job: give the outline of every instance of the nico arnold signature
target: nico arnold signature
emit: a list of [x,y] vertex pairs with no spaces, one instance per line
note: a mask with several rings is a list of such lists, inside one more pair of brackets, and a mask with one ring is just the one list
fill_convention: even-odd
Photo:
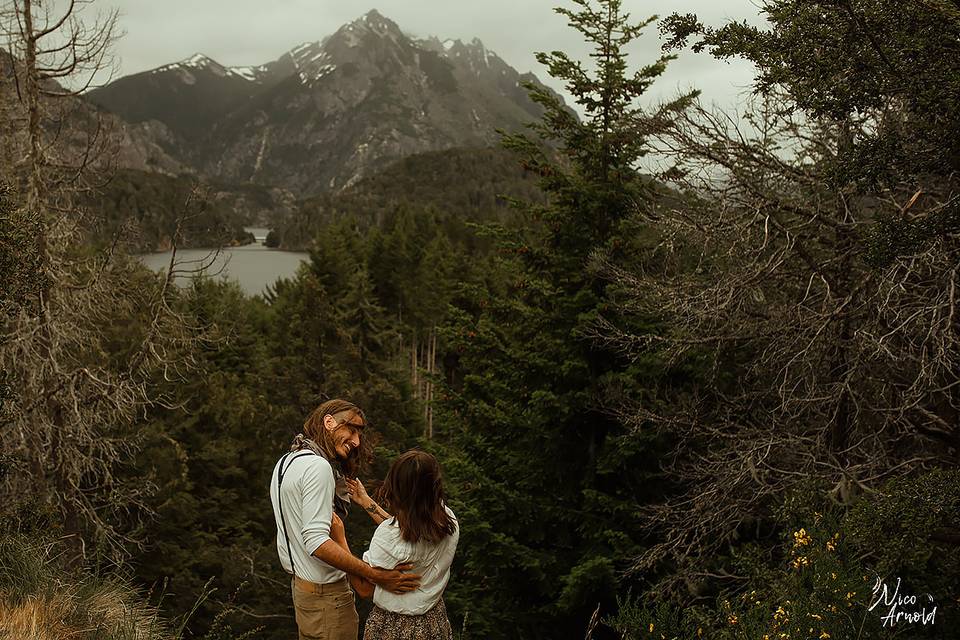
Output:
[[[888,626],[892,627],[900,622],[907,623],[919,623],[923,625],[934,625],[937,609],[933,596],[929,594],[924,594],[920,596],[899,594],[901,579],[897,577],[896,586],[891,593],[888,585],[878,577],[873,589],[873,595],[876,599],[868,610],[873,611],[876,607],[881,606],[881,611],[886,610],[886,615],[881,617],[884,627]],[[927,609],[927,604],[932,605],[932,609]]]

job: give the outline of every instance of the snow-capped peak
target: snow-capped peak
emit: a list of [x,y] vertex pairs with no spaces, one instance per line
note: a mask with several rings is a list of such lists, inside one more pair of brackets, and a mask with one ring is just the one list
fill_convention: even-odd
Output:
[[346,31],[359,32],[371,32],[381,36],[395,37],[403,35],[398,25],[388,18],[384,16],[375,9],[372,9],[364,15],[345,26]]
[[196,53],[179,64],[191,66],[207,66],[211,64],[217,64],[212,59],[205,55],[200,53]]
[[206,55],[200,53],[196,53],[191,56],[178,62],[165,65],[153,70],[152,73],[157,73],[174,70],[188,73],[192,70],[207,70],[221,76],[225,75],[229,73],[227,69]]

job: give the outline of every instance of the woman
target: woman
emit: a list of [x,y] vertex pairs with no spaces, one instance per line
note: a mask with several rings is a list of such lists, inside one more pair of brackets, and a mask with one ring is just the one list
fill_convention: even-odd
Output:
[[411,450],[399,456],[392,465],[380,490],[380,497],[389,513],[370,498],[359,481],[347,479],[352,500],[364,508],[379,525],[362,560],[375,567],[395,567],[400,559],[413,564],[411,571],[421,575],[420,587],[414,591],[401,595],[393,594],[360,578],[351,576],[354,588],[361,597],[373,595],[374,607],[365,624],[364,640],[452,640],[453,635],[442,598],[459,537],[459,526],[454,514],[445,504],[440,466],[435,457],[423,451]]

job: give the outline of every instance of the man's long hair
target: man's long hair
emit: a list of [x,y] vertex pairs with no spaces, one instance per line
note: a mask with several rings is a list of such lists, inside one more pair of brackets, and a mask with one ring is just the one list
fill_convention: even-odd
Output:
[[369,447],[367,443],[367,439],[361,431],[360,437],[360,446],[352,450],[346,459],[339,458],[335,448],[333,433],[324,427],[324,418],[328,415],[332,416],[338,423],[347,422],[361,422],[366,425],[366,419],[362,410],[354,404],[348,401],[340,399],[331,399],[321,404],[309,415],[304,424],[303,429],[304,434],[319,446],[327,459],[332,464],[336,462],[340,463],[343,474],[352,479],[356,476],[362,464],[369,459]]
[[410,450],[400,455],[394,462],[388,472],[379,493],[382,500],[397,519],[403,540],[414,543],[422,539],[435,543],[456,532],[456,524],[445,508],[445,500],[440,465],[434,456],[421,450]]

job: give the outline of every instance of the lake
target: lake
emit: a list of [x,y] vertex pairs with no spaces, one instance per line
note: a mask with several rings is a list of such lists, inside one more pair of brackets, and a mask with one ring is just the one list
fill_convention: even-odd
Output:
[[[249,295],[261,294],[267,285],[271,285],[279,278],[293,276],[301,263],[309,260],[309,254],[305,252],[282,251],[265,247],[261,243],[266,234],[267,229],[247,228],[259,241],[245,246],[223,248],[211,264],[214,251],[209,249],[181,249],[177,251],[178,268],[188,270],[206,266],[204,273],[211,277],[238,281],[244,292]],[[170,252],[144,254],[140,258],[145,265],[153,270],[165,272],[169,264]],[[189,282],[189,276],[178,276],[176,281],[180,286]]]

